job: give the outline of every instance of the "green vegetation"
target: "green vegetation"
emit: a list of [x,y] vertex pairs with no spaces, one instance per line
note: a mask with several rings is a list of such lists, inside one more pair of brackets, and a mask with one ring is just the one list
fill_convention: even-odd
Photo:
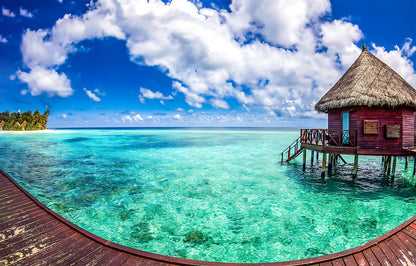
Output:
[[47,126],[47,120],[50,113],[50,110],[45,111],[43,114],[40,114],[38,110],[37,110],[32,113],[32,111],[28,111],[23,113],[17,112],[9,113],[11,112],[7,111],[0,113],[0,131],[3,130],[21,131],[24,130],[43,130],[47,129],[46,124]]

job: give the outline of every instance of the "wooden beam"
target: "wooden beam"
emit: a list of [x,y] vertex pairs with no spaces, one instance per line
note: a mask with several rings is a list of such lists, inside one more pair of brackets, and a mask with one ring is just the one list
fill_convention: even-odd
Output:
[[394,178],[395,173],[396,175],[396,170],[397,156],[393,156],[393,167],[391,171],[391,176]]
[[314,152],[315,151],[311,150],[311,166],[313,164],[314,158]]
[[393,163],[391,176],[393,180],[394,179],[396,167],[397,160],[397,156],[393,156]]
[[356,154],[354,158],[354,162],[353,173],[353,178],[356,178],[358,170],[358,156],[360,156]]
[[327,158],[327,154],[325,153],[324,152],[322,162],[321,177],[324,178],[325,176],[326,168]]
[[405,156],[405,171],[408,167],[408,165],[409,157],[407,156]]
[[416,173],[416,157],[413,157],[414,161],[413,176],[412,174],[413,179]]
[[328,163],[328,172],[332,171],[332,164],[333,158],[333,154],[329,154]]
[[391,156],[388,156],[387,165],[387,175],[390,175],[391,169]]
[[344,164],[348,164],[347,163],[341,155],[339,155],[339,157],[341,160],[341,162],[342,160]]
[[307,170],[306,169],[306,159],[307,155],[306,157],[307,153],[306,155],[306,150],[307,149],[303,148],[303,171]]

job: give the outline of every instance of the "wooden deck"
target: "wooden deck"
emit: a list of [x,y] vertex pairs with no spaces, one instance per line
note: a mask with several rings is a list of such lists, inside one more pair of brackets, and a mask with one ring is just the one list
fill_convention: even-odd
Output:
[[[122,246],[98,237],[82,229],[61,217],[47,208],[22,188],[9,176],[0,169],[0,265],[239,265],[234,264],[207,262],[188,260],[164,256],[146,252]],[[268,265],[416,265],[416,215],[402,225],[383,235],[359,247],[345,251],[315,258],[286,262],[268,263]]]

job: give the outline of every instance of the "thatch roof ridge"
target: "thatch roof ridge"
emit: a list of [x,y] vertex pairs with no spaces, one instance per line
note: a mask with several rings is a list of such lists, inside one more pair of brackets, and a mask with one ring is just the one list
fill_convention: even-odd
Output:
[[376,57],[363,45],[363,49],[361,54],[351,66],[329,91],[315,104],[315,110],[322,112],[328,112],[328,110],[349,107],[361,106],[387,108],[395,108],[401,106],[416,106],[416,90],[397,73],[386,64]]

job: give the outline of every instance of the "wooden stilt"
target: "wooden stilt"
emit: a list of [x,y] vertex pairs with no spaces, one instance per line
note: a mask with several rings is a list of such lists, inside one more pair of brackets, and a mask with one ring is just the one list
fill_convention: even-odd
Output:
[[414,178],[414,177],[416,173],[416,157],[413,157],[414,161],[414,164],[412,177]]
[[339,155],[339,157],[344,164],[348,164],[347,163],[341,155]]
[[384,168],[386,172],[387,171],[389,164],[390,156],[385,156]]
[[313,164],[314,158],[314,152],[312,149],[311,154],[311,164]]
[[358,170],[358,156],[356,153],[354,160],[353,176],[353,178],[356,178]]
[[387,163],[387,175],[390,175],[391,169],[391,156],[388,156]]
[[317,152],[316,155],[316,159],[319,160],[319,152]]
[[328,172],[332,171],[333,156],[335,156],[333,154],[329,154],[328,163]]
[[304,147],[303,152],[303,171],[307,170],[306,169],[306,157],[307,153],[306,155],[306,150]]
[[326,153],[323,153],[322,166],[321,173],[321,177],[324,178],[325,176],[326,167],[327,155]]
[[396,167],[397,160],[397,156],[393,156],[393,163],[391,176],[393,180],[394,179]]
[[409,159],[408,156],[405,156],[405,171],[408,167],[408,163]]

